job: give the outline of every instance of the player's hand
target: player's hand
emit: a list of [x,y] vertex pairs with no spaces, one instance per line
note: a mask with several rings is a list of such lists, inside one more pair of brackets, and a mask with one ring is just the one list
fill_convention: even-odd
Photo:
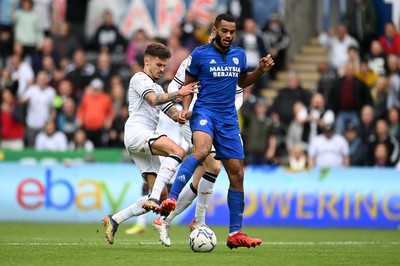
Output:
[[275,65],[274,60],[273,60],[271,55],[269,53],[268,55],[260,59],[260,67],[263,72],[267,72]]
[[187,110],[183,110],[179,112],[178,118],[178,122],[181,124],[185,124],[187,120],[186,117],[188,115],[188,111]]
[[178,92],[179,92],[180,96],[182,96],[183,97],[193,93],[198,93],[198,89],[200,86],[198,81],[196,81],[185,85],[180,88]]

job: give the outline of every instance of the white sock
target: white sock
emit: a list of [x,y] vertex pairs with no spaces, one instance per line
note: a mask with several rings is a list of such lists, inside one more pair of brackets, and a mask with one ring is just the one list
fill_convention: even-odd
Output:
[[137,224],[144,227],[145,225],[146,227],[146,215],[144,214],[139,216],[138,216],[136,221],[136,225]]
[[166,184],[168,184],[171,179],[176,171],[177,166],[182,162],[182,158],[179,156],[174,154],[170,154],[169,156],[165,158],[161,164],[159,171],[151,193],[150,198],[153,198],[159,200],[162,192]]
[[176,203],[176,209],[173,211],[164,219],[167,224],[170,224],[173,219],[178,215],[184,211],[193,201],[196,197],[197,196],[197,192],[192,183],[189,184],[191,185],[186,185],[183,189],[179,196],[179,197]]
[[196,224],[206,224],[205,221],[205,214],[212,196],[213,190],[213,189],[217,176],[213,174],[209,173],[206,172],[200,180],[199,182],[198,193],[198,198],[196,206],[195,219]]
[[147,211],[142,207],[144,203],[144,202],[148,200],[148,196],[144,196],[140,198],[134,203],[128,207],[116,213],[112,216],[112,219],[116,221],[119,224],[134,216],[138,216],[143,214]]

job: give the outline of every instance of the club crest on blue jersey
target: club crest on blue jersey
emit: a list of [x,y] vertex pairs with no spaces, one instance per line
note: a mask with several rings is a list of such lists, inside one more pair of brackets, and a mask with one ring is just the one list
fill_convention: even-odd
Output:
[[208,122],[207,120],[203,119],[199,121],[199,123],[201,126],[205,126]]
[[237,57],[233,57],[232,59],[234,63],[234,64],[238,65],[239,63],[239,59]]

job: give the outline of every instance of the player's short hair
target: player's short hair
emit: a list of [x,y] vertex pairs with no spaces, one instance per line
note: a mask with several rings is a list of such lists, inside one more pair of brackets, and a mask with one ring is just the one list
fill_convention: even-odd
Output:
[[146,47],[144,55],[145,57],[148,56],[157,57],[163,60],[168,59],[171,57],[171,53],[165,45],[161,43],[155,42],[150,44]]
[[236,25],[236,21],[234,17],[228,14],[219,14],[216,18],[214,24],[215,27],[218,27],[220,24],[222,20],[229,22],[234,22]]

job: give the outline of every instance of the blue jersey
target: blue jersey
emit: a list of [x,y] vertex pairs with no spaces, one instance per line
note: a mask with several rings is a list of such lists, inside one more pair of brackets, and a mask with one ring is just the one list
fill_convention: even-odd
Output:
[[198,47],[192,52],[190,61],[186,71],[187,75],[196,78],[200,83],[199,93],[192,112],[210,112],[224,120],[233,121],[237,122],[237,112],[235,106],[235,98],[238,79],[241,73],[247,72],[248,68],[247,65],[246,54],[242,48],[231,46],[227,52],[223,53],[216,48],[214,42]]

